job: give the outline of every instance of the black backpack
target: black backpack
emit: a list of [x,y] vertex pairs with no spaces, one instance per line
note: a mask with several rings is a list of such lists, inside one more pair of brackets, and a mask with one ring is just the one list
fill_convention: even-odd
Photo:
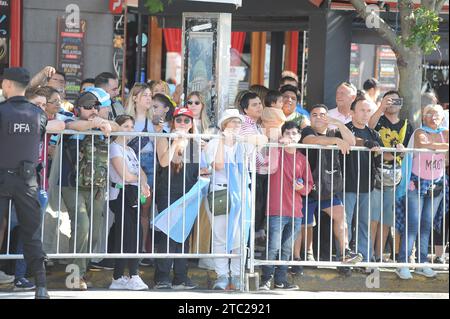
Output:
[[[317,150],[317,159],[316,166],[312,173],[314,182],[315,184],[310,196],[319,201],[319,193],[320,195],[320,200],[328,200],[333,198],[335,194],[342,192],[343,188],[343,179],[340,156],[339,150]],[[327,133],[327,136],[332,136]]]

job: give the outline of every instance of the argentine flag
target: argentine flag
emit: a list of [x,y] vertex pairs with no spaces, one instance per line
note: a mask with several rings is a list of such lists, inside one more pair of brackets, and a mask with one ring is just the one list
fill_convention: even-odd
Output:
[[[155,227],[164,233],[173,240],[179,243],[183,243],[187,238],[199,213],[200,207],[203,198],[207,193],[210,180],[209,178],[200,177],[197,182],[184,196],[180,198],[159,214],[155,218],[152,223]],[[183,221],[184,223],[184,232],[183,229]]]

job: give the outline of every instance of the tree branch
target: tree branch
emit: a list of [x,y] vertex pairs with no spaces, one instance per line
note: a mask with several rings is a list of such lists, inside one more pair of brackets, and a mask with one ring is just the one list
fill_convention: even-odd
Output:
[[439,14],[445,2],[445,0],[437,0],[435,6],[434,11],[435,9],[435,12]]
[[364,19],[372,19],[379,23],[379,28],[376,29],[379,34],[389,43],[394,52],[401,55],[405,54],[405,49],[403,45],[400,45],[397,41],[397,35],[394,29],[385,21],[377,14],[373,15],[371,11],[367,10],[367,6],[364,0],[350,0],[350,1],[358,13],[358,15]]

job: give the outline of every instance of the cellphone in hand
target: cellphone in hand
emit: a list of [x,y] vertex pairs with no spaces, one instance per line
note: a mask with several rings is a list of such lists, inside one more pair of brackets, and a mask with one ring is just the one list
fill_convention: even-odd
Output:
[[152,124],[155,125],[159,125],[163,123],[164,123],[164,118],[160,115],[153,115],[152,120]]
[[392,100],[392,104],[390,105],[398,106],[402,106],[403,104],[403,98],[393,98]]

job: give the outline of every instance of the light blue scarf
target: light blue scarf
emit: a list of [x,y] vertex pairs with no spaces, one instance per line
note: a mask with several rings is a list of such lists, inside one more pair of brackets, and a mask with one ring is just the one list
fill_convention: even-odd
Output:
[[447,128],[440,126],[442,127],[440,127],[435,130],[427,126],[423,125],[420,128],[426,132],[428,133],[432,133],[439,134],[445,130]]

